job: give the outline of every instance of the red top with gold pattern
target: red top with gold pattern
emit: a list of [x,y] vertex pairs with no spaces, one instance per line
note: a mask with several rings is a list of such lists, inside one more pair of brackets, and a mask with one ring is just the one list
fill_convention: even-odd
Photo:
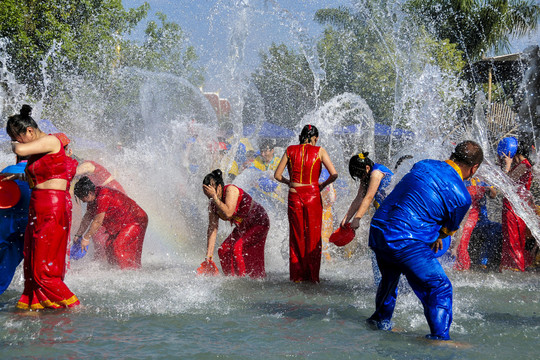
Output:
[[321,171],[321,159],[319,155],[320,147],[307,144],[300,144],[298,145],[292,145],[287,148],[286,152],[289,159],[288,166],[288,170],[291,178],[290,181],[296,183],[318,185],[318,182]]

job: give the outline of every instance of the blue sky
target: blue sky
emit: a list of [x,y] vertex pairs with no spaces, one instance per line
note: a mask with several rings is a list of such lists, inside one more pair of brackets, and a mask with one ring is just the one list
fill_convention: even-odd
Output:
[[[299,36],[305,34],[303,43],[311,41],[315,42],[322,32],[322,28],[312,20],[317,9],[328,7],[351,6],[352,0],[188,0],[146,0],[150,5],[149,17],[135,31],[132,37],[142,39],[144,34],[143,30],[148,19],[155,19],[155,13],[159,11],[167,15],[168,20],[178,23],[189,37],[189,42],[194,46],[208,72],[207,82],[204,91],[219,91],[227,73],[231,68],[229,56],[232,46],[230,34],[245,35],[245,41],[241,39],[240,43],[244,45],[244,55],[237,64],[240,70],[236,70],[239,74],[243,71],[247,74],[257,65],[260,51],[266,50],[272,42],[296,46],[300,45]],[[540,43],[540,28],[536,33],[513,41],[511,52],[519,52],[528,46]],[[123,0],[124,8],[139,7],[145,0]],[[248,7],[242,7],[243,3]]]

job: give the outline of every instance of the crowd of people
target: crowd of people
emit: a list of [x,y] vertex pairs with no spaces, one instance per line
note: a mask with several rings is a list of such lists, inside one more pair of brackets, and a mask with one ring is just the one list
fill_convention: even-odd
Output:
[[[476,267],[522,271],[534,266],[538,259],[538,247],[522,219],[517,215],[508,199],[503,200],[501,223],[489,221],[485,197],[495,198],[498,190],[475,176],[484,157],[482,148],[473,141],[465,141],[457,145],[447,160],[421,160],[391,189],[394,173],[385,165],[373,162],[366,151],[351,156],[349,162],[349,174],[358,184],[357,193],[336,227],[359,230],[361,219],[374,213],[369,226],[369,247],[372,251],[373,278],[377,287],[375,312],[367,321],[377,329],[390,330],[401,274],[421,301],[430,330],[429,339],[448,340],[452,314],[452,286],[438,258],[449,247],[454,269],[462,271]],[[24,291],[16,307],[24,309],[73,307],[81,303],[64,282],[70,252],[85,253],[92,240],[95,260],[103,260],[122,269],[141,268],[141,256],[148,220],[146,212],[129,196],[113,175],[96,161],[77,159],[69,148],[70,140],[65,134],[45,134],[31,117],[31,107],[24,105],[19,114],[8,117],[7,128],[17,164],[4,169],[2,181],[16,180],[22,194],[18,205],[2,210],[4,214],[0,223],[1,267],[0,292],[7,288],[19,263],[24,259]],[[245,137],[238,144],[233,164],[224,175],[219,168],[204,176],[201,189],[209,201],[206,255],[201,268],[217,270],[213,257],[218,237],[219,219],[229,222],[235,227],[217,249],[223,275],[265,278],[265,247],[270,228],[270,212],[287,210],[289,226],[289,277],[292,282],[319,283],[322,253],[334,229],[333,205],[340,200],[333,186],[338,174],[327,151],[318,145],[319,131],[314,125],[306,125],[301,131],[298,144],[288,146],[281,158],[275,153],[275,140],[260,138],[257,151]],[[520,144],[516,150],[500,153],[501,168],[515,185],[520,198],[534,206],[529,190],[532,182],[532,169],[526,145]],[[72,196],[88,205],[71,242]],[[254,179],[246,189],[233,182],[244,173],[251,173]],[[399,160],[395,168],[411,156],[406,155]]]

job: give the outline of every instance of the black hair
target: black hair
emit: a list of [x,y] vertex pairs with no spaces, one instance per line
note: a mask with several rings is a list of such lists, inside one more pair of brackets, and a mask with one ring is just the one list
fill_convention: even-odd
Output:
[[6,131],[12,139],[26,132],[28,127],[39,129],[37,124],[34,119],[30,116],[32,111],[31,105],[24,104],[21,108],[20,113],[9,117],[7,123],[6,127]]
[[95,193],[95,186],[93,182],[86,176],[82,177],[81,177],[74,187],[74,195],[81,200],[91,193]]
[[264,150],[269,149],[271,150],[275,148],[275,143],[274,139],[268,138],[263,138],[259,140],[259,150]]
[[302,144],[310,141],[310,140],[313,136],[318,137],[319,135],[318,129],[313,125],[305,125],[301,132],[299,136],[299,140],[300,144]]
[[396,163],[394,169],[397,170],[398,168],[405,160],[411,159],[414,157],[411,155],[403,155],[405,156],[401,156]]
[[367,176],[365,175],[370,175],[366,171],[366,166],[370,166],[371,169],[370,172],[373,170],[374,162],[368,158],[369,152],[362,152],[354,156],[353,155],[349,161],[349,172],[352,178],[356,180],[361,180]]
[[531,146],[527,141],[520,140],[518,143],[517,152],[516,150],[516,155],[519,154],[525,157],[525,158],[529,159]]
[[220,185],[224,186],[224,184],[222,172],[220,169],[217,169],[211,172],[212,173],[207,174],[203,180],[203,185],[211,185],[212,180],[216,186]]
[[457,145],[454,151],[450,156],[450,160],[461,163],[467,166],[471,167],[475,165],[483,163],[483,151],[479,144],[475,142],[470,140],[466,140]]

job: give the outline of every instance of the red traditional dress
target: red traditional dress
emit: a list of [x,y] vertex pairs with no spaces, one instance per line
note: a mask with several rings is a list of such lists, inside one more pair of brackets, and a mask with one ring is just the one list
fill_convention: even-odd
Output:
[[[529,259],[525,253],[526,232],[527,228],[523,220],[516,215],[509,201],[506,199],[503,200],[502,221],[503,241],[501,259],[501,267],[504,268],[525,271],[525,268],[530,265]],[[518,188],[518,195],[527,202],[530,198],[529,190],[532,182],[532,166],[528,160],[524,159],[523,161],[512,168],[509,172],[509,174],[520,172],[522,173],[517,182]]]
[[25,233],[24,256],[24,269],[25,283],[23,293],[17,305],[18,308],[34,310],[48,308],[72,307],[81,303],[78,299],[69,289],[63,281],[67,244],[68,221],[66,207],[66,195],[65,190],[54,190],[34,189],[35,186],[51,179],[63,179],[68,180],[67,157],[62,146],[59,152],[54,154],[38,154],[30,157],[26,170],[30,186],[33,190],[31,196],[29,210],[29,222]]
[[95,169],[93,173],[85,175],[97,186],[101,186],[117,190],[125,194],[126,193],[124,189],[118,181],[114,179],[105,184],[104,184],[107,180],[111,178],[112,174],[101,165],[94,161],[84,161],[90,163],[94,165]]
[[106,213],[101,227],[106,231],[107,237],[105,245],[105,253],[110,264],[117,265],[122,269],[131,268],[140,268],[143,243],[148,223],[148,217],[145,211],[126,195],[118,190],[97,186],[95,192],[96,198],[93,202],[89,203],[87,210],[95,217],[97,214]]
[[66,192],[66,210],[68,221],[67,242],[66,263],[68,269],[70,266],[70,259],[71,237],[70,233],[72,222],[72,210],[73,206],[70,191],[70,186],[73,179],[76,173],[76,169],[78,165],[78,161],[70,157],[66,157],[67,167],[67,180],[68,180]]
[[468,248],[471,236],[472,233],[478,221],[481,207],[480,202],[484,196],[489,187],[486,183],[482,182],[476,178],[472,178],[471,180],[465,182],[468,191],[471,197],[472,203],[467,220],[464,226],[461,239],[457,249],[456,261],[453,266],[457,270],[469,270],[471,263]]
[[[236,226],[233,231],[220,246],[218,253],[220,260],[223,273],[227,275],[258,277],[266,277],[265,269],[264,252],[265,244],[270,225],[270,220],[265,210],[259,203],[255,202],[249,194],[238,188],[240,194],[232,217],[229,221]],[[225,202],[225,198],[227,187],[236,185],[226,185],[223,189],[222,201]],[[217,213],[217,209],[214,203],[211,203],[212,211]]]
[[[94,167],[94,172],[90,174],[87,174],[87,176],[92,182],[96,186],[100,186],[109,188],[117,190],[125,194],[126,193],[123,187],[118,181],[114,179],[108,183],[104,184],[107,180],[111,178],[112,174],[104,167],[98,163],[94,161],[84,161],[91,163]],[[104,259],[107,257],[106,252],[106,245],[109,235],[102,226],[94,235],[92,238],[94,246],[94,259]]]
[[289,146],[286,151],[288,158],[288,170],[291,177],[291,183],[307,184],[303,186],[290,188],[288,199],[288,210],[290,237],[290,280],[295,281],[304,281],[319,282],[319,274],[321,259],[321,236],[323,207],[318,181],[321,171],[321,159],[319,155],[320,147],[304,144]]

